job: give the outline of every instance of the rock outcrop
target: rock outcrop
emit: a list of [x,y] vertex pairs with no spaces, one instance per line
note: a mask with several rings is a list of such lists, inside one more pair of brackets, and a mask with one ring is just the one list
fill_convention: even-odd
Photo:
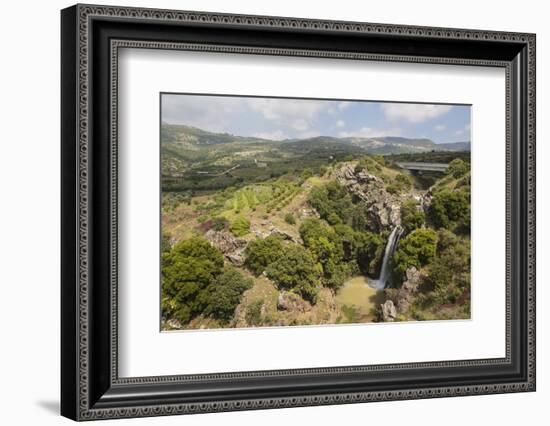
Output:
[[215,247],[219,249],[228,261],[237,266],[243,266],[245,259],[244,252],[248,243],[247,240],[234,237],[230,232],[210,230],[205,234],[205,238]]
[[425,275],[413,266],[406,270],[406,279],[398,290],[395,297],[397,312],[399,313],[403,313],[407,312],[412,304],[415,294],[425,278]]
[[266,227],[264,228],[257,227],[252,229],[252,231],[255,235],[257,237],[262,239],[266,238],[270,236],[275,236],[280,238],[284,240],[288,240],[296,243],[301,244],[302,242],[301,238],[286,231],[278,228],[268,222],[266,222],[260,224]]
[[381,311],[382,320],[385,322],[393,322],[395,319],[397,315],[397,311],[395,306],[392,300],[387,300],[386,302],[380,305]]
[[387,192],[385,184],[380,178],[365,171],[356,171],[352,165],[347,164],[335,171],[335,177],[340,184],[348,189],[348,191],[360,199],[365,205],[371,227],[374,232],[379,232],[382,230],[391,229],[401,224],[401,215],[400,208],[401,202],[400,198]]
[[278,310],[292,311],[293,312],[303,313],[307,312],[311,310],[311,304],[303,299],[299,296],[293,293],[289,292],[281,291],[278,297],[277,306]]

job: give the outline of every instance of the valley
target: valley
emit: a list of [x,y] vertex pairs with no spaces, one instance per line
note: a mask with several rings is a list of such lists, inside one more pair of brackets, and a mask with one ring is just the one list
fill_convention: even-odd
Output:
[[[162,211],[162,330],[202,329],[226,327],[264,327],[470,318],[470,162],[469,143],[446,144],[442,147],[427,139],[314,137],[309,139],[279,141],[212,133],[186,126],[162,124],[161,135]],[[400,162],[447,164],[444,172],[415,172],[399,167]]]

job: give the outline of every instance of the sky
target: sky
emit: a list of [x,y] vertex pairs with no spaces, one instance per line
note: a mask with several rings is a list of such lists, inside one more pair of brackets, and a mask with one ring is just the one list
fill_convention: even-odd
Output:
[[227,133],[240,136],[251,136],[275,140],[300,139],[318,136],[348,137],[352,136],[365,137],[398,136],[412,138],[427,138],[436,143],[445,143],[470,141],[470,105],[453,105],[386,102],[296,99],[177,94],[161,94],[161,121],[171,124],[182,124],[217,133]]

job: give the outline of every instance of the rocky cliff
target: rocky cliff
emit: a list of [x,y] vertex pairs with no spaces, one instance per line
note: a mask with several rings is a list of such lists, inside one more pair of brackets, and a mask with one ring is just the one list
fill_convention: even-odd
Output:
[[359,198],[365,205],[371,223],[372,231],[376,232],[393,229],[396,226],[401,225],[401,215],[400,210],[401,200],[399,196],[391,194],[386,191],[386,187],[383,181],[378,177],[365,171],[356,171],[354,167],[350,164],[346,164],[335,171],[335,176],[338,182],[343,186],[347,188],[349,192]]

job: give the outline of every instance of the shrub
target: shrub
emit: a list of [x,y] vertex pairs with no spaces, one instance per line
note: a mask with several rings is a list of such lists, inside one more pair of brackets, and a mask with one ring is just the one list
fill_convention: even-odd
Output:
[[251,303],[248,307],[247,311],[245,315],[248,325],[255,326],[259,326],[262,322],[262,318],[261,313],[263,305],[263,300],[259,299]]
[[411,188],[412,184],[410,177],[404,174],[399,174],[395,176],[395,181],[402,189],[403,190],[407,190]]
[[217,216],[219,217],[214,217],[211,222],[211,229],[215,230],[216,231],[221,231],[227,229],[229,225],[229,222],[225,217],[221,216]]
[[294,215],[291,213],[287,213],[284,218],[285,222],[288,224],[292,225],[296,224],[296,221]]
[[319,287],[319,278],[320,272],[316,265],[315,259],[310,252],[299,245],[294,244],[286,247],[281,256],[273,263],[269,265],[266,271],[268,277],[275,282],[279,289],[292,290],[299,294],[305,299],[314,304]]
[[458,302],[467,303],[463,296],[470,291],[470,243],[469,239],[459,237],[453,233],[442,228],[438,233],[437,255],[429,267],[426,281],[423,286],[424,296],[422,300],[424,307],[437,306],[450,303],[453,304]]
[[250,221],[244,217],[239,215],[231,225],[230,228],[231,233],[235,236],[238,237],[244,236],[250,232]]
[[280,239],[274,236],[270,236],[264,239],[257,239],[250,242],[246,248],[245,253],[245,264],[248,269],[256,275],[261,274],[269,265],[277,260],[282,254],[284,250],[283,245]]
[[201,313],[203,307],[198,302],[200,292],[205,289],[222,270],[224,261],[221,252],[217,249],[211,246],[209,242],[201,238],[192,238],[174,245],[171,250],[162,255],[162,271],[163,315],[167,317],[173,317],[184,323],[189,321],[193,315]]
[[436,253],[437,233],[431,229],[416,229],[406,237],[400,240],[396,251],[393,258],[394,266],[394,271],[402,278],[409,267],[413,266],[419,269],[427,264],[435,257]]
[[317,219],[307,219],[300,227],[300,235],[304,242],[304,246],[308,248],[322,267],[323,273],[323,283],[328,286],[334,288],[340,287],[343,283],[348,273],[347,265],[342,264],[344,257],[343,245],[341,240],[333,228],[322,221]]
[[309,168],[305,168],[301,173],[300,178],[304,181],[313,176],[314,175],[313,170]]
[[413,198],[404,202],[401,207],[401,223],[406,233],[411,233],[414,229],[421,228],[425,221],[425,216],[423,211],[419,207],[418,203]]
[[161,240],[161,253],[168,253],[171,249],[170,237],[168,234],[164,233],[162,233]]
[[357,264],[360,270],[364,274],[369,273],[371,263],[376,260],[377,254],[379,249],[383,243],[383,242],[379,235],[369,232],[355,233],[354,250]]
[[247,290],[252,287],[252,280],[243,276],[239,271],[232,267],[227,267],[221,274],[217,276],[207,288],[200,295],[200,302],[205,306],[203,312],[205,315],[209,315],[223,322],[229,322],[233,317],[235,309],[239,303],[242,294]]
[[460,178],[470,171],[470,165],[461,159],[460,158],[456,158],[450,162],[447,170],[447,174],[452,176],[455,178]]
[[331,225],[335,225],[340,224],[342,223],[342,219],[339,216],[339,215],[333,212],[326,218],[327,222]]
[[430,216],[436,228],[444,228],[465,233],[469,233],[470,225],[470,195],[469,191],[462,189],[454,191],[448,189],[444,189],[434,194],[430,207]]
[[319,187],[314,188],[311,192],[308,199],[308,203],[319,213],[320,217],[326,220],[332,215],[335,215],[339,217],[343,223],[347,223],[350,219],[354,207],[352,201],[351,197],[345,188],[335,181],[333,181]]

